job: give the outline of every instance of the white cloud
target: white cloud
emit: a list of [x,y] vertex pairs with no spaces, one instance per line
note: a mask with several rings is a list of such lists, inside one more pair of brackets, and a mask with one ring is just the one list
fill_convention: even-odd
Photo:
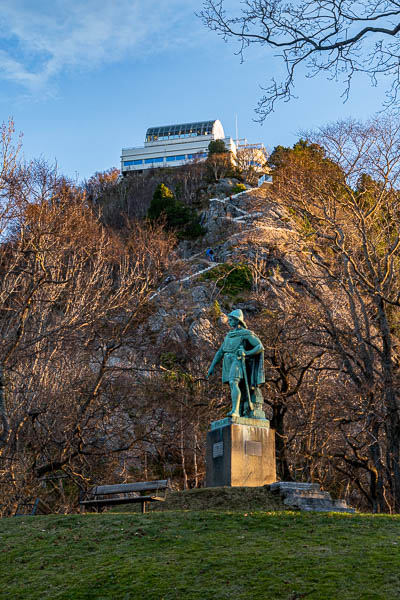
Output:
[[[193,15],[198,3],[194,0],[52,0],[0,0],[0,77],[22,85],[31,93],[42,92],[49,87],[56,76],[66,71],[86,69],[90,70],[119,61],[131,55],[133,61],[139,55],[159,51],[172,44],[189,42],[187,28],[181,26],[184,21],[190,18],[192,27],[198,28],[197,20]],[[178,34],[181,29],[183,38]]]

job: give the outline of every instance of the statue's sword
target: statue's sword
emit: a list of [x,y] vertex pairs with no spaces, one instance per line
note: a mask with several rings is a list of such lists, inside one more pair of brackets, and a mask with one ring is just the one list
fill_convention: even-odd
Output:
[[254,406],[251,400],[250,392],[248,382],[246,366],[245,361],[245,354],[243,346],[239,347],[239,351],[241,355],[239,358],[242,361],[241,364],[246,391],[250,410],[252,411],[254,410]]

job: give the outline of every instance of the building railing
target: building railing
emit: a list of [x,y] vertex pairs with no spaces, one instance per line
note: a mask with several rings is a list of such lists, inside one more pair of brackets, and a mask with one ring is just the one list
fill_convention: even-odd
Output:
[[137,146],[133,147],[130,147],[122,148],[122,152],[126,151],[137,150],[143,150],[143,146]]

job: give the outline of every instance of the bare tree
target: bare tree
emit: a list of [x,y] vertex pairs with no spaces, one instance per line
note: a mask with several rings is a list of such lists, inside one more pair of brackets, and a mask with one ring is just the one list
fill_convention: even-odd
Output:
[[296,476],[296,470],[299,466],[299,461],[291,460],[291,448],[295,437],[303,437],[306,423],[311,411],[301,407],[299,401],[301,394],[308,397],[310,402],[310,384],[316,369],[321,367],[320,359],[325,354],[324,350],[318,349],[312,346],[310,336],[310,318],[304,308],[300,311],[296,311],[294,305],[291,313],[285,312],[264,316],[264,338],[266,374],[266,389],[264,401],[266,405],[270,407],[270,416],[271,426],[276,433],[277,472],[282,480],[293,480]]
[[210,173],[212,177],[215,181],[219,181],[220,179],[225,177],[232,168],[232,158],[230,152],[226,152],[222,153],[213,153],[209,155],[207,159],[206,164]]
[[398,64],[400,49],[399,35],[400,31],[400,10],[398,2],[387,0],[378,1],[364,0],[357,2],[350,0],[302,0],[298,2],[285,2],[281,0],[245,0],[238,11],[226,10],[224,0],[205,0],[199,15],[207,26],[227,40],[231,38],[239,42],[238,53],[243,60],[245,50],[250,46],[256,44],[279,52],[278,56],[286,69],[286,78],[281,81],[272,80],[271,84],[265,88],[265,94],[260,100],[256,111],[261,122],[272,111],[277,100],[289,100],[293,95],[295,76],[303,66],[308,77],[326,72],[330,79],[342,80],[344,87],[343,97],[347,98],[354,75],[362,72],[369,77],[373,85],[377,84],[380,77],[385,76],[389,82],[388,103],[397,103],[400,84]]
[[[10,200],[11,191],[13,187],[16,172],[18,169],[18,153],[20,149],[20,139],[18,142],[14,140],[14,123],[11,118],[7,124],[3,123],[0,126],[0,243],[5,243],[9,229],[12,225],[14,220],[18,214],[18,207]],[[9,425],[6,413],[5,400],[4,371],[0,364],[0,424],[2,428],[0,432],[0,445],[6,441],[9,434]]]
[[310,266],[306,275],[293,277],[292,284],[308,296],[313,303],[316,327],[321,334],[314,343],[336,357],[336,367],[352,388],[352,401],[340,403],[346,409],[336,421],[346,451],[336,449],[334,454],[346,464],[366,469],[370,476],[370,489],[377,510],[386,510],[389,504],[397,513],[400,509],[400,429],[397,325],[400,305],[397,281],[400,264],[400,222],[398,180],[400,165],[398,151],[400,128],[398,119],[388,116],[383,119],[375,119],[363,125],[352,121],[329,126],[313,136],[318,145],[304,145],[303,151],[288,152],[286,162],[277,169],[273,195],[289,208],[301,231],[299,243],[308,249]]
[[259,178],[264,173],[267,166],[267,162],[268,156],[265,147],[262,145],[244,145],[238,147],[235,159],[235,164],[240,171],[246,182],[253,186],[256,186]]
[[[135,370],[138,360],[134,334],[148,308],[148,302],[169,262],[174,240],[159,227],[150,228],[133,222],[122,236],[109,231],[99,222],[82,192],[40,161],[21,170],[19,176],[8,196],[9,202],[18,209],[12,230],[0,248],[0,347],[2,418],[0,470],[15,498],[38,485],[38,479],[61,469],[76,478],[86,477],[97,461],[113,463],[112,458],[130,449],[154,429],[155,419],[145,416],[148,407],[136,403]],[[139,420],[142,425],[135,434],[135,425]]]

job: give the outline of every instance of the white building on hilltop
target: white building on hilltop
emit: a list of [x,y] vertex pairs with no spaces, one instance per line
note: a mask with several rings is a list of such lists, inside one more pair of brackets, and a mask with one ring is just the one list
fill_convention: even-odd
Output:
[[230,137],[226,137],[220,120],[214,120],[157,127],[152,127],[147,130],[144,146],[140,147],[123,148],[121,156],[121,172],[123,176],[132,171],[142,171],[149,168],[181,166],[196,159],[205,160],[208,155],[208,146],[211,141],[220,139],[224,141],[227,150],[236,156],[236,144]]

